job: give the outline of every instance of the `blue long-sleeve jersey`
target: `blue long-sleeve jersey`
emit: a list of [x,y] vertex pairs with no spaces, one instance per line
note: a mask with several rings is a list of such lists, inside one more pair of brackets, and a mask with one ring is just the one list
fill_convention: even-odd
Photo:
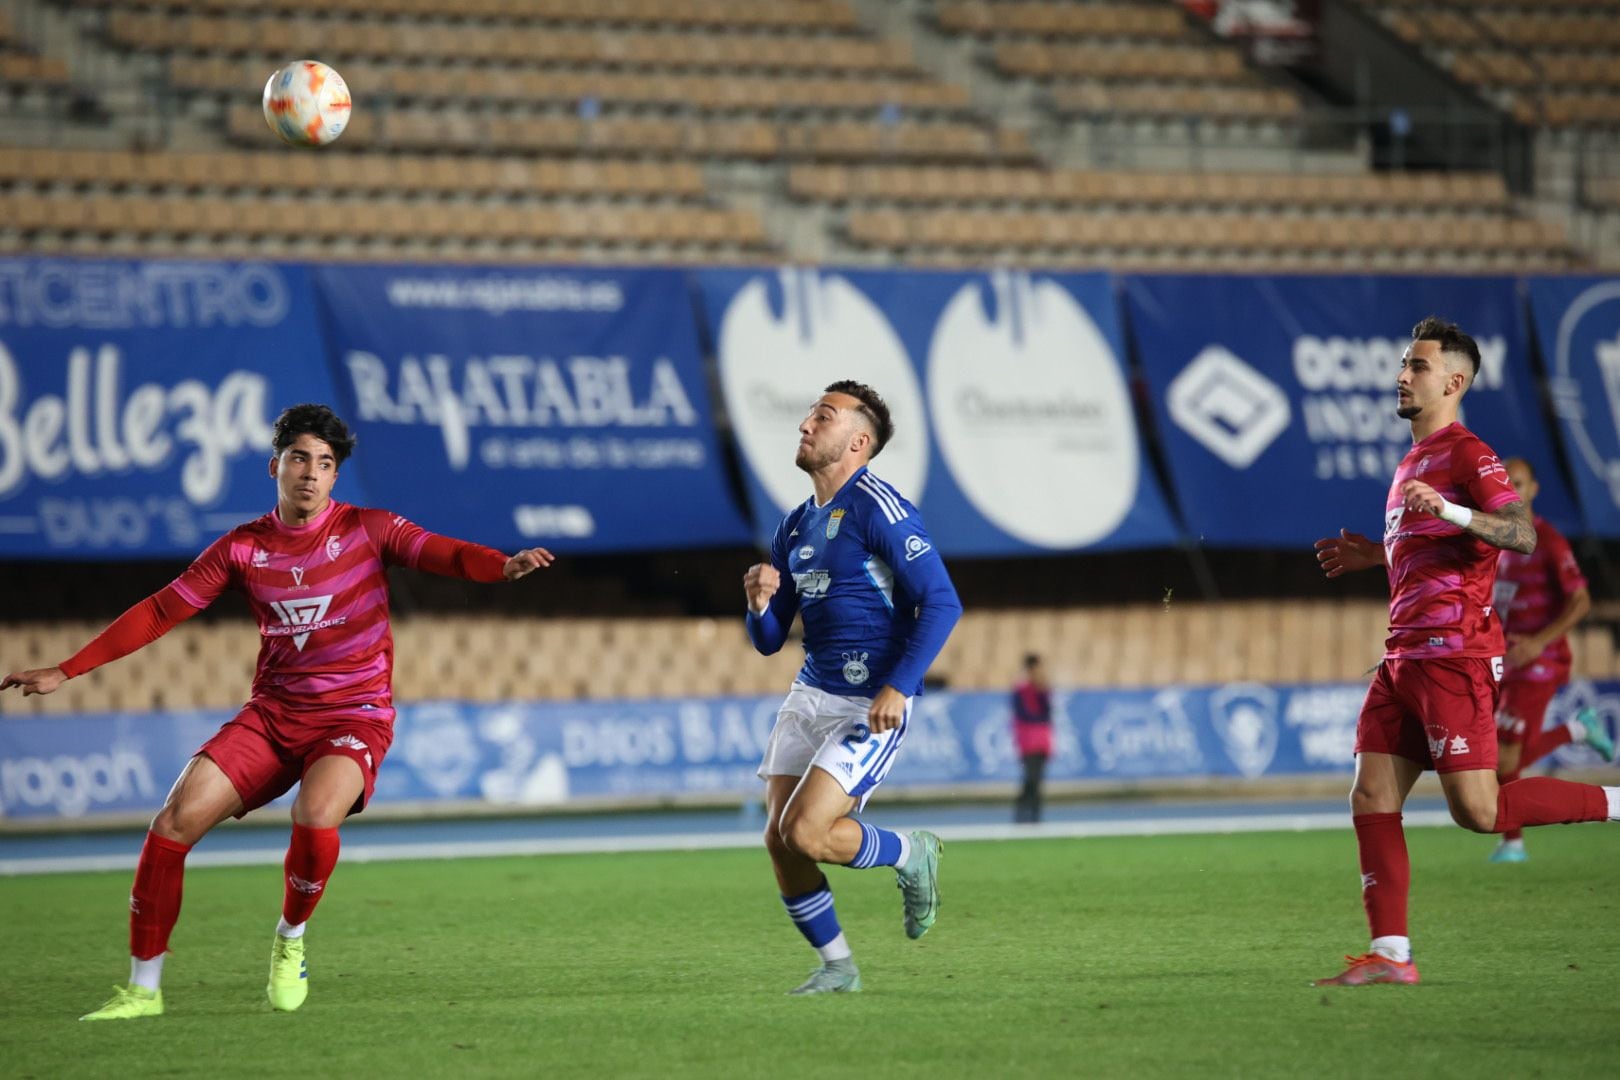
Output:
[[943,562],[932,545],[916,508],[863,466],[825,505],[817,506],[813,498],[787,514],[772,541],[770,559],[783,581],[763,615],[747,614],[747,634],[758,651],[769,656],[782,648],[796,612],[803,616],[806,659],[797,681],[838,695],[872,697],[886,684],[911,697],[919,692],[925,675],[963,611]]

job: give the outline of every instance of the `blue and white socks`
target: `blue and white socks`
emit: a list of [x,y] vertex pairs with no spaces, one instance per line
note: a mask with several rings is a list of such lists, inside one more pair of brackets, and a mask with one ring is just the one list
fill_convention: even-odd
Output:
[[851,955],[851,950],[842,932],[836,915],[832,893],[824,876],[820,886],[810,892],[791,897],[784,896],[782,900],[790,918],[825,963],[848,959]]
[[856,855],[847,865],[852,868],[865,869],[880,866],[902,867],[910,855],[910,840],[906,835],[887,830],[862,822],[857,822],[863,833],[860,847]]

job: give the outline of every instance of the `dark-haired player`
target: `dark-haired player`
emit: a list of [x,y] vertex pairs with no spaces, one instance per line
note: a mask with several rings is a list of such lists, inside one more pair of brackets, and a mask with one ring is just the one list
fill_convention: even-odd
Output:
[[[1587,708],[1565,723],[1547,730],[1544,722],[1549,703],[1570,678],[1572,656],[1566,634],[1591,610],[1589,588],[1566,538],[1532,509],[1540,487],[1529,461],[1512,457],[1504,463],[1508,479],[1531,514],[1538,542],[1530,555],[1504,549],[1498,556],[1494,596],[1497,613],[1503,622],[1507,646],[1498,715],[1498,777],[1503,784],[1517,780],[1524,769],[1568,742],[1587,743],[1606,760],[1614,757],[1614,747],[1602,722]],[[1489,861],[1501,863],[1525,862],[1528,858],[1520,829],[1506,832]]]
[[1410,421],[1414,443],[1396,471],[1385,508],[1383,544],[1347,531],[1315,543],[1327,576],[1384,565],[1391,588],[1389,633],[1384,657],[1361,709],[1356,736],[1356,775],[1350,799],[1360,856],[1363,901],[1373,936],[1368,953],[1349,958],[1347,970],[1317,985],[1419,982],[1406,926],[1410,871],[1400,812],[1416,779],[1430,767],[1437,772],[1454,821],[1477,832],[1500,833],[1523,826],[1620,819],[1620,789],[1533,777],[1498,785],[1495,710],[1506,645],[1491,593],[1499,550],[1532,553],[1537,539],[1531,516],[1493,451],[1458,422],[1459,403],[1481,367],[1477,343],[1455,325],[1430,317],[1415,326],[1396,381],[1399,417]]
[[230,587],[245,593],[259,627],[261,646],[249,701],[190,759],[149,828],[136,871],[130,902],[131,976],[88,1021],[161,1016],[160,976],[169,939],[180,912],[185,855],[215,824],[266,804],[299,784],[285,869],[283,912],[275,934],[267,993],[274,1009],[295,1011],[307,997],[303,939],[306,922],[323,894],[339,855],[338,825],[363,809],[374,789],[375,774],[392,740],[391,678],[393,654],[385,567],[395,564],[486,583],[517,579],[552,562],[551,553],[536,547],[509,557],[492,549],[428,533],[397,515],[331,500],[331,490],[356,441],[342,420],[323,404],[290,407],[276,420],[269,471],[278,492],[276,509],[221,536],[170,585],[128,610],[83,649],[57,666],[8,674],[0,687],[21,686],[24,695],[53,693],[63,682],[135,651],[209,605]]
[[936,921],[939,839],[930,832],[895,833],[854,818],[892,766],[905,734],[912,698],[962,612],[960,601],[915,507],[866,468],[894,432],[887,406],[876,392],[859,382],[833,382],[801,423],[796,464],[812,478],[814,496],[785,516],[772,541],[769,561],[750,567],[744,577],[747,631],[756,649],[767,656],[782,648],[796,613],[803,619],[805,662],[779,712],[758,773],[767,782],[765,841],[787,913],[822,961],[794,994],[859,991],[860,977],[836,916],[831,889],[818,864],[896,868],[908,937],[920,938]]

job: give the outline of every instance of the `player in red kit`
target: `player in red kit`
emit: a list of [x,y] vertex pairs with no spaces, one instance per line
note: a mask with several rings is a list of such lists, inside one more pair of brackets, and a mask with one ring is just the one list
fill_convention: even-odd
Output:
[[1356,773],[1350,799],[1360,858],[1363,901],[1373,936],[1368,953],[1349,958],[1347,970],[1316,985],[1417,984],[1407,924],[1410,869],[1400,809],[1423,770],[1436,770],[1454,821],[1474,831],[1499,834],[1523,826],[1620,819],[1620,789],[1539,777],[1498,784],[1495,709],[1506,644],[1492,594],[1498,551],[1534,552],[1537,537],[1529,509],[1514,490],[1496,454],[1457,421],[1461,399],[1480,369],[1477,343],[1453,324],[1429,317],[1415,326],[1396,381],[1399,417],[1410,421],[1414,443],[1398,467],[1386,502],[1382,545],[1348,530],[1316,543],[1318,559],[1329,577],[1382,564],[1391,582],[1390,621],[1385,654],[1362,707],[1356,735]]
[[150,827],[139,860],[130,901],[131,978],[105,1005],[82,1020],[128,1019],[163,1014],[160,979],[165,952],[181,906],[184,861],[191,847],[225,818],[243,815],[300,785],[292,810],[292,838],[285,860],[283,912],[274,937],[268,995],[273,1008],[292,1012],[307,996],[303,937],[306,922],[323,894],[339,855],[338,825],[363,809],[373,792],[376,772],[392,740],[391,678],[393,654],[385,567],[400,565],[486,583],[517,579],[552,562],[551,553],[535,547],[509,557],[492,549],[429,533],[396,515],[331,500],[331,490],[356,441],[344,423],[326,406],[307,404],[285,410],[275,424],[269,471],[279,493],[275,510],[220,537],[169,586],[131,608],[76,654],[55,667],[15,672],[0,680],[0,689],[19,686],[25,695],[51,693],[64,682],[144,646],[215,601],[228,587],[244,592],[259,626],[261,646],[249,701],[189,760]]
[[[1614,745],[1599,719],[1586,708],[1569,721],[1546,730],[1545,713],[1552,699],[1569,680],[1572,657],[1566,634],[1590,611],[1591,603],[1587,582],[1566,539],[1547,520],[1534,515],[1533,506],[1540,487],[1531,465],[1522,458],[1509,458],[1504,464],[1508,479],[1531,514],[1537,538],[1535,551],[1528,555],[1505,549],[1498,556],[1494,600],[1506,634],[1505,670],[1498,713],[1498,779],[1505,784],[1518,779],[1523,769],[1568,742],[1587,743],[1605,759],[1614,757]],[[1491,857],[1491,862],[1522,862],[1528,859],[1519,828],[1506,833]]]

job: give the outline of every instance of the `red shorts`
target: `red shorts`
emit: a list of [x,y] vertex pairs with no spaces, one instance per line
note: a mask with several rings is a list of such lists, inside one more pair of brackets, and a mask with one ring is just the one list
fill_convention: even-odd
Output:
[[1500,685],[1501,658],[1461,657],[1425,659],[1385,659],[1380,665],[1364,702],[1357,726],[1355,751],[1393,754],[1443,773],[1496,768],[1497,762],[1495,707]]
[[1503,683],[1497,716],[1498,742],[1504,745],[1524,745],[1528,744],[1527,732],[1538,735],[1545,725],[1546,713],[1551,701],[1565,683],[1553,680],[1516,680]]
[[365,788],[349,813],[361,812],[374,792],[376,773],[392,740],[394,709],[387,707],[359,710],[352,706],[337,710],[294,711],[262,698],[255,698],[198,749],[218,765],[245,804],[238,818],[286,793],[322,757],[338,755],[352,759],[361,767]]

